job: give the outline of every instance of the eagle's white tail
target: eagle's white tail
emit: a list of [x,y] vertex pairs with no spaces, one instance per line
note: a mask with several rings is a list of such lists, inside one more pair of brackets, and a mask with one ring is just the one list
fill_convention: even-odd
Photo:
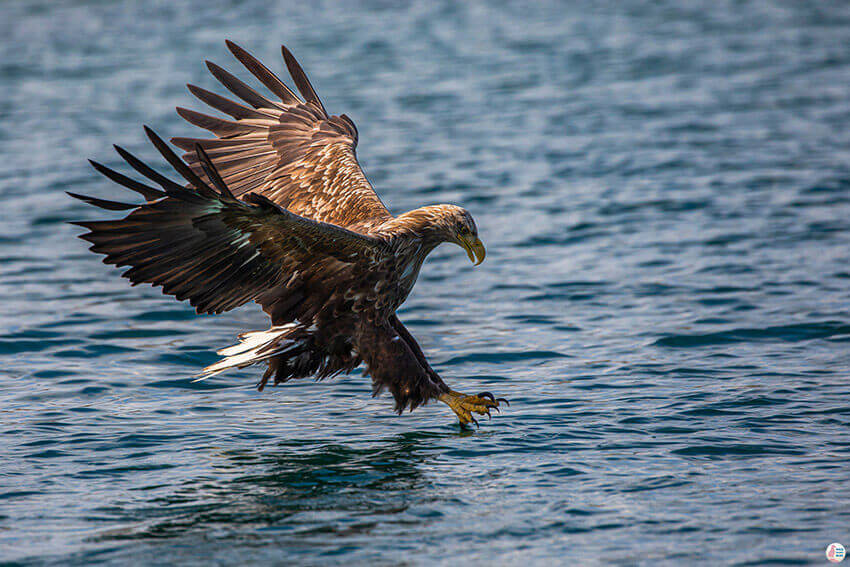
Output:
[[217,351],[223,358],[214,364],[204,368],[194,381],[199,381],[233,368],[243,368],[283,353],[297,346],[297,342],[287,337],[297,325],[292,323],[287,325],[274,326],[264,331],[252,331],[239,335],[240,343]]

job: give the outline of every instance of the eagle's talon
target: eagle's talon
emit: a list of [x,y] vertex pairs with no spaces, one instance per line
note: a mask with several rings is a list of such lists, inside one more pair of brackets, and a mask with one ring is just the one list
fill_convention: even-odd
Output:
[[489,392],[483,392],[476,395],[468,395],[450,390],[440,395],[438,399],[448,405],[457,416],[461,425],[467,425],[473,422],[478,428],[479,424],[472,414],[486,415],[490,420],[492,417],[490,410],[494,409],[499,412],[499,400]]
[[491,392],[485,391],[477,394],[477,397],[482,398],[488,398],[492,401],[494,402],[496,401],[494,396]]
[[506,406],[510,407],[510,403],[505,398],[501,398],[501,397],[495,400],[497,403],[502,402],[504,402]]

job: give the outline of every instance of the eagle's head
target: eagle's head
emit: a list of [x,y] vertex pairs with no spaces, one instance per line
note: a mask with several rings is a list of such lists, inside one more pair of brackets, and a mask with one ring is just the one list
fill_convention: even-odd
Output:
[[444,242],[454,243],[465,249],[471,261],[476,265],[480,264],[485,259],[485,247],[479,238],[476,225],[470,213],[464,208],[449,204],[443,204],[422,207],[401,215],[390,222],[396,230],[408,231],[416,234],[432,247]]

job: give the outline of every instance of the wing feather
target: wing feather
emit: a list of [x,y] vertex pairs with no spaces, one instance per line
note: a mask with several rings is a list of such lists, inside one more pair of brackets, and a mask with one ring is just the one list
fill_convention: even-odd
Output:
[[284,62],[303,101],[279,78],[257,59],[235,43],[228,41],[227,46],[238,61],[280,100],[273,102],[214,63],[206,62],[210,72],[228,90],[253,108],[248,107],[206,90],[190,85],[189,89],[198,99],[233,119],[219,118],[183,108],[177,108],[178,114],[192,124],[212,132],[218,139],[175,138],[171,141],[186,152],[183,156],[197,176],[209,181],[199,164],[198,145],[206,151],[226,184],[237,197],[249,193],[262,194],[294,214],[362,232],[392,217],[364,175],[356,157],[357,128],[347,115],[329,116],[303,69],[288,49],[282,46]]
[[158,198],[164,196],[164,192],[145,185],[114,171],[107,167],[90,159],[89,162],[92,166],[96,170],[113,181],[130,189],[140,194],[150,201]]
[[258,60],[232,41],[226,39],[226,45],[237,59],[259,80],[273,93],[279,97],[284,104],[294,104],[299,102],[297,96],[273,73]]
[[131,267],[122,275],[135,284],[150,283],[180,300],[188,300],[199,313],[220,313],[256,299],[269,312],[278,304],[291,305],[290,297],[304,297],[304,289],[287,289],[288,282],[305,280],[322,281],[330,274],[346,274],[351,279],[338,281],[337,285],[358,281],[358,272],[384,259],[388,251],[384,241],[294,214],[261,195],[249,194],[242,200],[235,199],[224,177],[217,170],[212,159],[199,144],[194,149],[198,166],[210,184],[172,152],[152,130],[146,128],[147,135],[163,156],[189,184],[183,186],[158,173],[126,151],[118,150],[132,167],[162,187],[163,191],[151,188],[98,164],[94,167],[113,181],[142,194],[147,200],[141,204],[123,203],[74,194],[70,195],[105,210],[132,210],[125,218],[117,220],[76,222],[90,231],[80,237],[92,243],[92,251],[105,255],[104,263]]
[[212,62],[206,61],[207,68],[215,78],[224,86],[234,94],[255,108],[275,108],[281,106],[271,101],[225,70]]
[[313,104],[322,111],[325,116],[327,116],[325,109],[302,68],[294,57],[289,49],[284,46],[281,46],[282,53],[288,70],[300,93],[305,101]]
[[188,84],[187,87],[193,95],[207,104],[212,107],[231,116],[236,119],[256,119],[260,120],[275,119],[276,116],[250,108],[230,100],[222,96],[192,84]]
[[233,121],[218,118],[180,107],[178,107],[177,112],[180,116],[192,124],[207,130],[221,137],[236,136],[245,134],[265,132],[273,122],[269,121],[265,121],[261,124],[257,124],[251,123],[245,120]]

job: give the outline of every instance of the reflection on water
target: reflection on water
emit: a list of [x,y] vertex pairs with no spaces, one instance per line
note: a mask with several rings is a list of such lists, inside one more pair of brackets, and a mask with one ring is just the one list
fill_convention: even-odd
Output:
[[428,441],[441,436],[425,433],[405,433],[377,446],[323,445],[321,441],[305,440],[278,443],[264,449],[253,450],[243,449],[218,452],[212,448],[210,475],[189,479],[163,496],[152,498],[139,508],[101,508],[102,513],[114,513],[117,522],[134,524],[131,528],[99,534],[99,540],[163,538],[182,536],[190,532],[204,533],[235,526],[282,532],[300,540],[316,537],[312,545],[337,544],[326,536],[366,536],[378,527],[428,524],[428,518],[409,511],[412,502],[420,503],[433,486],[420,471],[420,467],[436,456]]

